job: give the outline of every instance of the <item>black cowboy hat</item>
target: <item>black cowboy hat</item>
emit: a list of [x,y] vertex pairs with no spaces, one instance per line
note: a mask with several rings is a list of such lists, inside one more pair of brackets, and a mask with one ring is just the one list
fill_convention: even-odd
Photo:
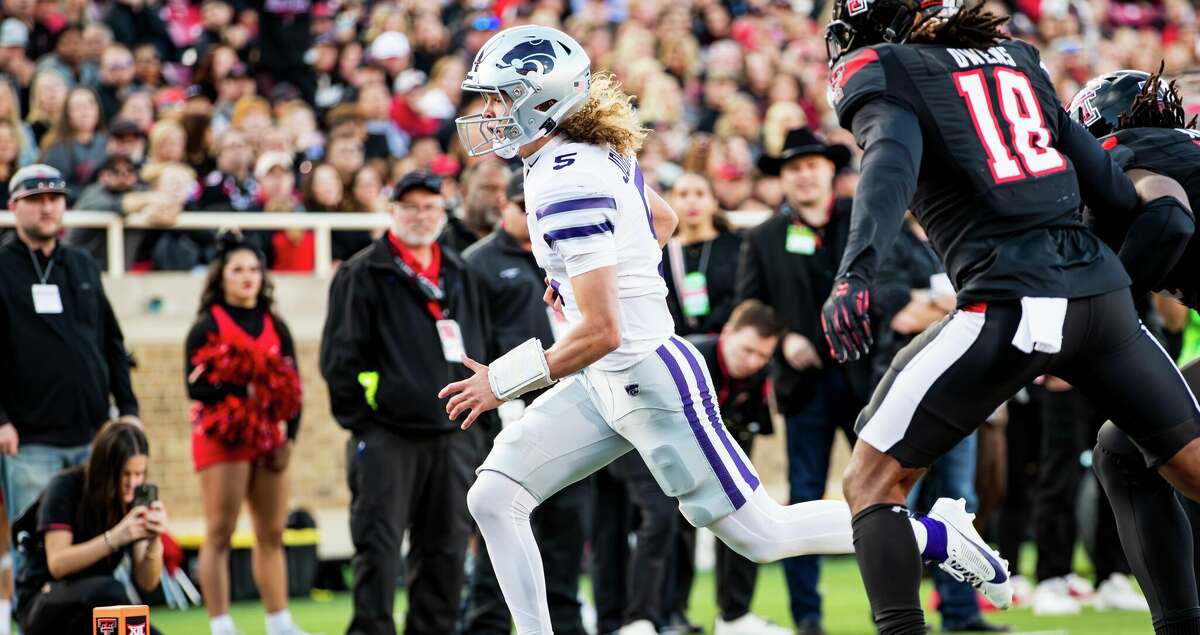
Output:
[[764,174],[770,176],[778,176],[784,163],[794,158],[803,156],[816,155],[824,156],[835,164],[835,169],[839,170],[847,165],[851,157],[851,150],[843,144],[827,144],[819,138],[807,126],[788,131],[782,150],[778,156],[761,155],[756,166]]

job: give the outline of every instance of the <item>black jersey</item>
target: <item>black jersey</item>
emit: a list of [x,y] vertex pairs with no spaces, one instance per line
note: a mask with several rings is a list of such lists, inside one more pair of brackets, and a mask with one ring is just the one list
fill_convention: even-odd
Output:
[[[1065,114],[1035,47],[1010,39],[986,50],[961,49],[929,44],[883,44],[859,50],[832,70],[829,94],[842,126],[853,131],[866,153],[855,207],[856,229],[839,275],[859,274],[869,281],[882,255],[896,230],[885,226],[908,205],[927,232],[963,302],[1009,300],[1026,296],[1087,297],[1127,286],[1130,282],[1112,251],[1087,230],[1078,211],[1083,200],[1115,213],[1132,214],[1138,202],[1130,181],[1108,159],[1095,140]],[[876,161],[884,162],[868,180],[867,164]]]
[[[1119,131],[1102,139],[1102,146],[1108,150],[1114,162],[1123,170],[1142,169],[1169,177],[1179,183],[1186,192],[1193,212],[1200,210],[1200,131],[1164,128],[1132,128]],[[1163,282],[1163,287],[1177,293],[1183,301],[1193,308],[1200,308],[1200,239],[1193,239]],[[1099,235],[1111,246],[1122,244],[1126,237],[1124,230],[1129,223],[1096,223],[1094,227]]]

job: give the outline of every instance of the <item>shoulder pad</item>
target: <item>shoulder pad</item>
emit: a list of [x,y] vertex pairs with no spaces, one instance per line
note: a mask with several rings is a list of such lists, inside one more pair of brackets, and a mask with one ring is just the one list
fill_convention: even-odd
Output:
[[879,54],[874,46],[855,52],[835,66],[831,73],[827,93],[829,105],[837,111],[840,125],[849,130],[854,112],[872,98],[886,93],[887,84],[886,78]]

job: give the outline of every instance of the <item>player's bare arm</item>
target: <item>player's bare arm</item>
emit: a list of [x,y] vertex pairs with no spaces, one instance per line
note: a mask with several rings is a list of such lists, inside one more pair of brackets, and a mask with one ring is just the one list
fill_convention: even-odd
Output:
[[646,186],[647,199],[651,209],[654,227],[660,248],[664,248],[672,236],[678,224],[678,217],[667,201],[660,196],[654,189]]

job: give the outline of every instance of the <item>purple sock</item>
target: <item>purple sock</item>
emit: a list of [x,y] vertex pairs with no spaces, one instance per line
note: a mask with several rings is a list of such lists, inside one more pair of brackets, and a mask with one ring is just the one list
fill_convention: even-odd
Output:
[[922,557],[927,561],[938,563],[944,562],[948,558],[947,549],[947,538],[946,529],[943,523],[925,515],[913,514],[913,518],[925,527],[927,536],[925,547],[922,552]]

